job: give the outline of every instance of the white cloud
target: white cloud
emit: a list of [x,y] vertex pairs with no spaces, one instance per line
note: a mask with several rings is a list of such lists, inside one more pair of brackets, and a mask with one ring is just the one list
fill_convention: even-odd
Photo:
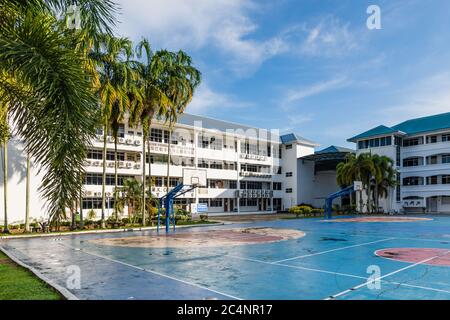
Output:
[[350,32],[348,23],[343,23],[338,19],[332,16],[327,16],[322,18],[319,22],[309,23],[304,23],[299,25],[295,25],[288,28],[282,33],[284,41],[289,42],[291,51],[296,52],[302,55],[307,56],[334,57],[343,55],[352,51],[358,48],[355,35],[356,31]]
[[381,109],[378,113],[382,115],[388,125],[394,125],[399,122],[413,118],[441,113],[450,112],[450,72],[440,72],[427,77],[415,83],[398,93],[398,103],[390,105]]
[[125,30],[126,35],[136,38],[143,36],[149,37],[150,43],[170,49],[179,49],[192,50],[205,48],[209,46],[214,46],[220,49],[221,54],[227,55],[232,68],[239,73],[243,71],[255,69],[266,60],[288,49],[281,37],[274,37],[261,40],[254,40],[247,38],[259,28],[248,16],[248,11],[257,9],[258,5],[252,1],[236,0],[150,0],[121,0],[122,12],[122,23],[119,30]]
[[317,83],[307,87],[301,87],[293,89],[288,90],[282,103],[282,107],[287,107],[293,103],[297,103],[306,98],[323,93],[329,91],[337,89],[342,88],[349,85],[350,81],[345,77],[339,77],[333,79]]
[[281,133],[282,132],[297,132],[300,126],[305,124],[306,123],[313,121],[313,115],[311,114],[303,114],[305,115],[299,114],[290,114],[288,115],[287,116],[287,125],[284,127],[279,129]]
[[187,112],[191,113],[206,114],[209,112],[214,111],[226,109],[244,108],[253,106],[251,103],[239,101],[233,96],[213,91],[207,84],[202,84],[196,92],[192,101],[187,108]]

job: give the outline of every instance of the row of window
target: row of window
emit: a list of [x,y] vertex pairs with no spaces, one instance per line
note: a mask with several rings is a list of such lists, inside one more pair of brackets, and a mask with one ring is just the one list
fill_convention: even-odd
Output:
[[[450,154],[443,154],[445,155],[440,155],[430,156],[426,158],[427,165],[440,164],[446,164],[450,163]],[[403,160],[403,166],[406,167],[420,166],[424,164],[424,161],[422,157],[415,157],[413,158],[408,158]]]
[[223,207],[223,199],[221,198],[210,198],[212,199],[204,198],[200,198],[199,201],[199,203],[204,204],[208,204],[209,207]]
[[270,174],[270,166],[266,166],[250,164],[241,164],[241,171],[251,172],[266,173]]
[[[84,184],[87,185],[102,185],[102,174],[100,173],[88,173],[85,175],[85,179]],[[115,185],[115,175],[111,174],[107,174],[106,177],[106,185],[110,186]],[[130,176],[119,175],[118,178],[118,184],[119,186],[123,186],[123,182],[128,178],[133,178]]]
[[385,136],[387,137],[376,138],[358,141],[358,149],[366,149],[370,148],[388,146],[392,145],[392,137],[390,136]]
[[[102,207],[102,198],[83,198],[82,203],[82,208],[85,209],[101,209]],[[113,209],[114,207],[114,198],[109,197],[111,198],[106,198],[105,204],[105,208],[108,209]]]
[[235,180],[220,180],[208,179],[208,186],[209,188],[213,188],[224,189],[224,188],[231,189],[237,189],[237,181]]
[[[118,138],[124,138],[125,136],[125,128],[124,124],[119,124],[118,131],[118,135],[117,133]],[[96,134],[102,136],[103,136],[104,133],[103,128],[97,128],[96,130]],[[108,136],[112,136],[112,129],[108,130]]]
[[198,161],[198,167],[201,168],[207,168],[219,170],[237,170],[237,164],[238,163],[234,162],[221,161],[215,160],[202,159]]
[[[82,208],[86,210],[93,209],[102,209],[102,198],[84,198],[82,202]],[[200,198],[199,203],[207,204],[211,208],[219,208],[223,207],[224,203],[223,199],[221,198],[210,199],[206,198]],[[258,206],[258,199],[248,198],[250,199],[240,198],[239,203],[240,207],[254,207]],[[175,205],[188,205],[189,203],[193,203],[194,199],[176,199],[174,202]],[[106,199],[105,204],[106,209],[114,209],[114,198],[111,197]],[[282,199],[280,198],[273,198],[274,209],[281,210]],[[267,204],[270,206],[271,199],[267,199]]]
[[[103,160],[103,151],[98,149],[89,149],[87,152],[87,159],[94,160]],[[106,158],[106,160],[110,161],[114,161],[115,159],[115,152],[113,151],[107,151]],[[125,161],[125,153],[123,152],[117,152],[117,160],[120,161]]]
[[[450,134],[445,134],[441,135],[435,135],[427,136],[425,140],[427,144],[432,144],[440,142],[449,142],[450,140]],[[420,145],[424,144],[424,137],[416,137],[414,138],[404,139],[403,144],[404,147],[408,147]]]
[[426,141],[429,145],[430,144],[441,142],[450,142],[450,134],[445,134],[441,135],[436,135],[428,136],[426,137]]
[[240,189],[243,190],[270,190],[270,183],[265,182],[253,181],[244,181],[240,182]]
[[422,177],[408,177],[403,179],[403,185],[406,186],[415,186],[424,185],[425,180],[427,185],[447,184],[450,184],[450,175],[444,175],[442,176],[435,176],[427,177],[426,180]]

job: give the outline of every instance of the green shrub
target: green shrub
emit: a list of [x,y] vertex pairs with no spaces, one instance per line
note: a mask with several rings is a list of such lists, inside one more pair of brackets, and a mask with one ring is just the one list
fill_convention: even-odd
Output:
[[317,208],[313,208],[315,209],[312,209],[312,213],[315,217],[318,213],[320,215],[324,214],[324,209]]
[[303,214],[303,208],[298,206],[294,206],[296,207],[291,207],[288,211],[288,212],[296,215],[296,217],[298,217]]
[[314,209],[314,207],[312,205],[304,203],[300,203],[302,204],[297,205],[297,207],[303,207],[301,208],[305,207],[309,207],[310,209]]
[[90,220],[94,220],[96,218],[96,214],[94,210],[92,209],[90,209],[87,214],[87,219]]
[[298,207],[302,210],[302,213],[306,216],[307,216],[311,215],[312,211],[312,208],[308,206],[300,206],[302,207]]

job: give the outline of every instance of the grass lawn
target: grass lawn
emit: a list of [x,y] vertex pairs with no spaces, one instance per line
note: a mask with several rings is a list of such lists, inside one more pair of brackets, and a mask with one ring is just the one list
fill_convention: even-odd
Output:
[[60,300],[64,298],[61,295],[38,278],[31,272],[16,264],[0,251],[0,300]]

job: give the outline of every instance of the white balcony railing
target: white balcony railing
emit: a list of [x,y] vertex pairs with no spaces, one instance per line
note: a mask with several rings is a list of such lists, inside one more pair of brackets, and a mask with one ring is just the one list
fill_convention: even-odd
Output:
[[265,178],[272,178],[272,174],[263,172],[258,172],[244,171],[240,171],[240,176],[243,177],[248,177]]
[[265,161],[267,160],[267,156],[263,155],[257,155],[253,154],[241,153],[240,156],[241,159],[255,160],[260,161]]
[[[192,147],[175,145],[171,145],[171,154],[174,155],[184,155],[193,156],[194,154],[194,148]],[[168,145],[167,144],[152,142],[150,144],[150,150],[151,152],[167,154],[168,149]]]
[[[128,161],[119,161],[118,164],[118,168],[121,169],[139,169],[142,167],[141,166],[140,162]],[[101,160],[96,160],[86,159],[84,163],[85,168],[86,167],[102,167],[103,165],[103,161]],[[113,161],[106,161],[106,167],[109,168],[114,168],[115,166],[115,162]]]
[[[120,145],[136,146],[140,146],[142,143],[141,139],[133,138],[125,136],[124,138],[118,138],[117,143]],[[99,142],[104,142],[104,138],[103,135],[97,135],[96,137],[96,141]],[[107,139],[107,143],[111,143],[112,144],[114,143],[114,139],[112,136],[108,136]]]

